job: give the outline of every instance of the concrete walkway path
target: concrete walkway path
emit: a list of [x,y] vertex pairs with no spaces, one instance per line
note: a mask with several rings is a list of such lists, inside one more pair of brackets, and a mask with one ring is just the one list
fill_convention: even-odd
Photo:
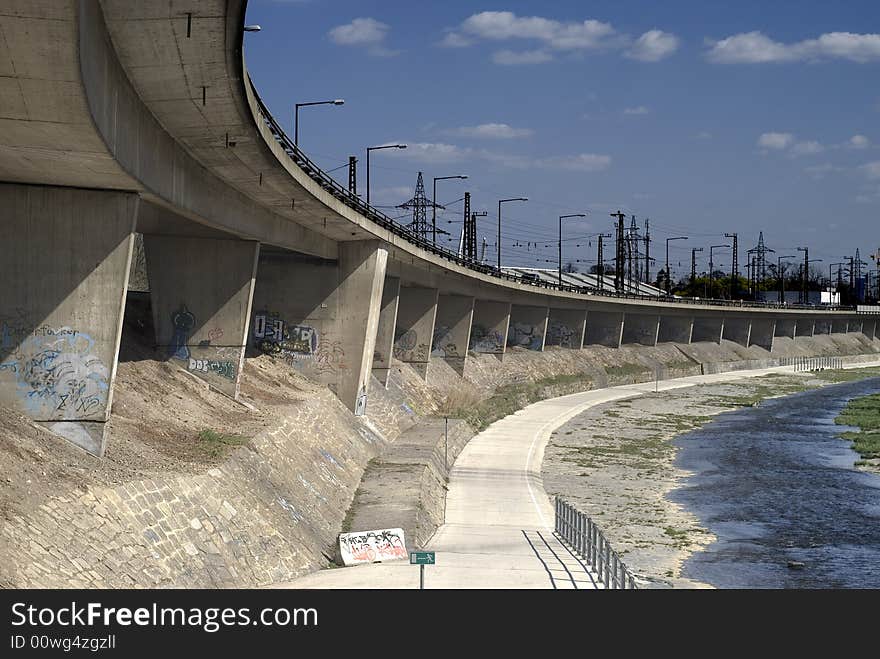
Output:
[[[447,496],[445,521],[425,548],[436,552],[437,565],[426,567],[426,588],[528,588],[589,589],[597,587],[595,577],[553,534],[554,518],[553,506],[542,485],[541,470],[544,450],[553,431],[570,419],[593,406],[649,393],[712,383],[735,381],[776,372],[792,372],[792,367],[741,371],[614,387],[584,392],[538,402],[494,423],[470,441],[459,456],[451,472]],[[419,588],[419,568],[404,561],[319,571],[292,582],[273,586],[283,588]],[[878,363],[854,365],[854,367],[872,366]]]

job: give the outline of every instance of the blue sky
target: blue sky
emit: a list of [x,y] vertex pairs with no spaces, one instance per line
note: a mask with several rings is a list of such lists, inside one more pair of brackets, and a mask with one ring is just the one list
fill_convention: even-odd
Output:
[[[440,181],[437,201],[450,204],[438,223],[458,235],[463,191],[472,192],[472,209],[491,213],[477,231],[494,245],[498,198],[526,196],[530,202],[504,206],[504,265],[554,266],[558,215],[589,211],[587,219],[569,221],[565,230],[565,260],[594,261],[596,241],[588,236],[612,229],[612,210],[651,219],[655,270],[663,266],[664,237],[687,234],[691,239],[670,244],[673,272],[689,272],[691,248],[725,243],[723,232],[739,232],[742,265],[760,230],[777,255],[796,254],[795,247],[807,244],[822,269],[859,249],[864,260],[880,243],[880,2],[855,0],[839,3],[812,0],[616,2],[420,2],[331,0],[250,0],[247,21],[262,24],[262,32],[246,34],[245,55],[253,79],[272,112],[292,134],[292,105],[297,102],[344,98],[345,106],[304,108],[300,115],[300,146],[325,169],[337,168],[369,146],[404,141],[409,149],[374,152],[371,158],[372,203],[390,207],[411,197],[418,170],[424,171],[430,197],[431,177],[466,174],[468,181]],[[716,261],[729,268],[730,253],[716,251]],[[365,173],[359,169],[359,192],[364,193]],[[517,245],[538,241],[538,251]],[[342,168],[333,174],[347,181]]]

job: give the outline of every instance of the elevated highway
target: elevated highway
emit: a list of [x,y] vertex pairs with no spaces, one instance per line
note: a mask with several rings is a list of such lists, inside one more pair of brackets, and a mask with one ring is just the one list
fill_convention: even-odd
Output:
[[0,276],[6,284],[0,303],[0,405],[11,407],[99,455],[104,449],[104,424],[109,417],[135,236],[143,235],[157,352],[235,398],[247,349],[277,353],[293,367],[329,385],[355,414],[365,413],[372,374],[386,384],[392,354],[427,377],[431,359],[443,359],[461,369],[470,351],[504,354],[508,346],[582,348],[586,345],[730,340],[771,350],[775,337],[811,336],[815,333],[859,333],[876,343],[878,313],[801,309],[599,295],[579,288],[531,284],[434,247],[338,186],[289,141],[260,100],[245,65],[242,48],[245,1],[8,0],[0,9]]

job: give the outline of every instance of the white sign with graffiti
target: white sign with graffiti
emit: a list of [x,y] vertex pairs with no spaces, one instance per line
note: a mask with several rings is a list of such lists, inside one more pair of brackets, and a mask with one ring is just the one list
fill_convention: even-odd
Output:
[[348,566],[365,563],[382,562],[407,558],[408,554],[406,549],[403,529],[398,528],[339,534],[339,543],[341,556],[345,565]]

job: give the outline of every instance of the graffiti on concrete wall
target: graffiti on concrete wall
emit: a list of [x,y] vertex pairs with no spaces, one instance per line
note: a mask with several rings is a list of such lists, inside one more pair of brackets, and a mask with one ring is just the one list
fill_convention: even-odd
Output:
[[405,362],[428,362],[429,358],[429,349],[428,344],[419,342],[419,338],[417,333],[414,329],[404,330],[398,329],[395,334],[395,339],[393,353],[395,358]]
[[408,556],[406,548],[403,529],[398,528],[339,534],[339,544],[341,556],[346,566],[364,563],[378,562],[405,558]]
[[195,325],[195,316],[187,309],[185,305],[181,305],[180,309],[174,312],[171,317],[173,328],[172,338],[168,350],[168,357],[184,361],[187,361],[190,357],[190,351],[188,345],[188,339]]
[[444,325],[436,325],[434,331],[433,336],[431,356],[450,358],[462,358],[465,356],[464,351],[459,348],[452,335],[451,328]]
[[471,329],[470,344],[470,350],[474,352],[485,353],[504,353],[504,338],[502,334],[493,328],[488,328],[484,325],[474,324]]
[[7,315],[0,315],[0,351],[6,351],[16,347],[28,336],[35,332],[32,325],[28,322],[28,317],[25,309],[17,309],[13,314]]
[[543,333],[543,327],[525,323],[517,322],[511,322],[508,335],[508,346],[522,346],[534,350],[541,350],[544,344]]
[[320,375],[332,373],[345,368],[345,352],[341,341],[321,338],[317,329],[307,325],[289,324],[276,312],[261,311],[255,315],[253,326],[253,340],[258,349],[267,354],[277,355],[294,368],[307,369]]
[[110,373],[108,368],[93,352],[95,342],[89,335],[68,327],[40,326],[0,363],[0,375],[9,374],[15,379],[17,394],[28,415],[35,419],[50,420],[73,420],[95,415],[106,407],[109,390]]
[[235,364],[231,361],[223,361],[204,359],[196,359],[190,358],[188,362],[188,370],[191,372],[207,374],[208,373],[215,373],[220,376],[231,380],[235,380]]
[[548,345],[556,345],[568,348],[580,348],[579,340],[574,329],[560,321],[551,319],[548,324],[547,337],[546,341]]

